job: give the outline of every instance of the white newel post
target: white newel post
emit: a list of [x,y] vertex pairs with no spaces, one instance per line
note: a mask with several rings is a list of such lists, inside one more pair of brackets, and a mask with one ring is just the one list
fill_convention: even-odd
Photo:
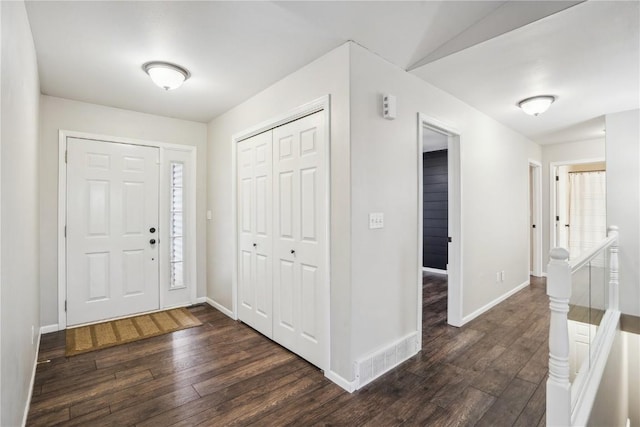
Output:
[[619,311],[619,276],[618,253],[618,226],[610,226],[608,229],[608,236],[614,236],[617,238],[610,248],[610,254],[609,268],[610,272],[609,285],[609,309]]
[[571,268],[568,262],[569,252],[563,248],[553,248],[550,253],[551,260],[548,265],[547,292],[550,302],[549,363],[549,376],[547,381],[546,410],[547,426],[569,426],[571,421],[571,392],[569,378],[570,371],[569,358],[568,313],[571,293]]

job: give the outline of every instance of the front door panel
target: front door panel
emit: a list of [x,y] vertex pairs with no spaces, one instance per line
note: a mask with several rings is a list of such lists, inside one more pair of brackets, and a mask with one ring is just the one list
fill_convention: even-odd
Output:
[[149,229],[158,225],[159,150],[155,148],[74,138],[68,138],[67,145],[67,323],[70,326],[159,309],[159,295],[158,242],[152,245]]

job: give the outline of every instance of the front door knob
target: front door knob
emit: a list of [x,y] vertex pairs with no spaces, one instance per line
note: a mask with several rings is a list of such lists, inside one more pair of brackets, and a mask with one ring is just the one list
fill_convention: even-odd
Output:
[[152,227],[149,229],[150,234],[151,233],[155,233],[156,232],[156,228]]
[[149,243],[152,245],[154,245],[156,242],[156,240],[154,239],[150,239]]

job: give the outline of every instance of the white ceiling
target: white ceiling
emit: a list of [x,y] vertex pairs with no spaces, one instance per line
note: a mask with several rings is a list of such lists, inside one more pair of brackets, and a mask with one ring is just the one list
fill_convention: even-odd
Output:
[[[571,141],[603,137],[604,122],[601,117],[608,113],[640,108],[640,3],[636,1],[628,2],[611,2],[589,1],[431,63],[412,71],[417,75],[541,144]],[[538,94],[550,94],[559,97],[547,112],[536,117],[526,115],[515,105],[519,100]]]
[[[286,10],[270,2],[222,2],[68,1],[27,2],[27,10],[36,48],[42,90],[44,94],[166,116],[205,122],[237,105],[275,82],[344,42],[341,38],[315,28]],[[162,60],[176,63],[188,69],[193,75],[180,89],[166,92],[155,86],[141,68],[142,64],[153,60]]]
[[[166,116],[206,122],[348,40],[355,41],[388,60],[452,94],[512,128],[543,143],[595,137],[595,120],[606,113],[639,107],[639,65],[638,2],[590,2],[576,5],[577,1],[362,1],[206,2],[138,2],[134,1],[88,2],[28,1],[27,7],[37,52],[42,90],[45,94]],[[163,60],[177,63],[191,70],[192,76],[179,90],[165,92],[153,85],[140,66],[149,60]],[[514,106],[519,99],[539,93],[559,95],[559,99],[545,115],[528,117]]]

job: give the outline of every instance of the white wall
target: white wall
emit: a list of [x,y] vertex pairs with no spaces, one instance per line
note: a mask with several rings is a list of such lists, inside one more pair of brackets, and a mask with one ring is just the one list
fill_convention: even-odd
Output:
[[1,2],[2,17],[1,74],[1,191],[1,281],[1,367],[0,406],[2,410],[0,426],[16,426],[22,423],[30,391],[30,383],[35,363],[39,327],[38,262],[39,257],[38,196],[38,119],[39,85],[35,50],[23,2]]
[[[540,147],[534,143],[448,94],[430,85],[357,45],[352,44],[350,81],[351,93],[352,264],[353,332],[352,356],[355,360],[416,330],[418,267],[417,251],[418,227],[418,201],[417,114],[421,112],[449,125],[460,132],[462,198],[463,316],[467,316],[529,280],[529,216],[528,189],[529,159],[540,160]],[[397,96],[398,119],[391,121],[381,118],[381,93],[388,93]],[[369,212],[384,212],[385,225],[383,229],[369,230],[367,220]],[[505,283],[496,283],[496,272],[505,270]]]
[[607,209],[608,223],[619,227],[620,236],[619,240],[620,286],[620,308],[622,312],[634,315],[640,316],[640,169],[640,109],[606,115],[607,201]]
[[198,257],[196,261],[197,267],[198,296],[206,296],[206,173],[207,165],[206,124],[158,116],[42,95],[40,99],[40,151],[41,155],[40,172],[40,249],[41,319],[42,325],[58,324],[58,258],[57,254],[58,170],[58,131],[62,129],[104,135],[197,146],[196,228]]
[[348,45],[343,45],[288,76],[250,99],[210,122],[208,128],[208,206],[213,212],[213,219],[208,224],[208,241],[207,270],[208,296],[227,309],[232,310],[233,241],[235,237],[232,215],[232,183],[235,178],[232,171],[232,135],[270,119],[327,94],[331,95],[331,144],[330,148],[331,176],[331,332],[332,371],[346,378],[351,375],[350,350],[350,230],[349,226],[350,192],[349,178],[350,157],[349,146]]
[[554,223],[550,222],[551,214],[550,210],[552,205],[551,200],[552,195],[550,185],[552,182],[550,179],[550,164],[557,162],[569,162],[578,160],[601,159],[605,158],[605,139],[595,139],[582,141],[558,144],[546,145],[542,146],[542,239],[543,243],[542,256],[543,271],[546,272],[549,259],[549,253],[551,249],[550,228]]
[[[623,334],[625,335],[627,342],[628,384],[629,388],[628,397],[628,402],[640,402],[640,335],[628,332]],[[631,426],[640,426],[640,405],[636,404],[629,404],[629,417],[631,421]]]
[[[0,203],[1,201],[1,173],[2,167],[1,169],[2,135],[2,109],[1,107],[2,91],[1,77],[2,73],[2,48],[1,44],[2,38],[2,8],[0,5]],[[1,322],[0,324],[0,424],[2,421],[2,369],[2,339]],[[0,323],[2,318],[2,296],[1,285],[0,288]],[[1,279],[2,270],[1,267],[1,246],[0,248],[0,281]],[[0,211],[0,243],[1,241],[1,223],[2,219],[1,214],[1,208]]]
[[628,417],[632,426],[640,425],[640,406],[637,404],[640,400],[638,389],[640,384],[640,335],[627,332],[617,331],[615,340],[608,358],[588,422],[588,426],[625,426]]

